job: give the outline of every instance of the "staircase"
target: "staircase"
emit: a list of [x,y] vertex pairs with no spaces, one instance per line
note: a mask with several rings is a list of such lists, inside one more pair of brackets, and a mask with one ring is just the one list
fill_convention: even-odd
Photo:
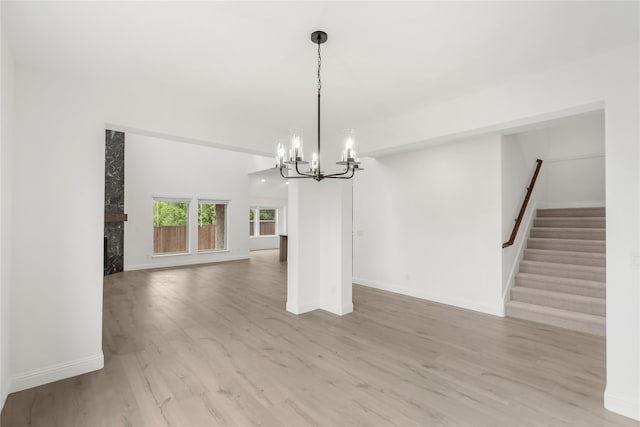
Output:
[[506,307],[506,316],[537,322],[600,336],[605,336],[605,264],[605,208],[567,208],[565,209],[538,209],[515,282],[515,286],[511,289],[511,298]]

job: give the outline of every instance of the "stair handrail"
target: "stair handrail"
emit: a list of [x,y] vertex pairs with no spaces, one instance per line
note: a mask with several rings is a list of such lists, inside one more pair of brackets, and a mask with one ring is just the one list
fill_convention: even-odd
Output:
[[530,198],[532,193],[540,170],[543,162],[541,159],[536,159],[537,164],[533,175],[529,185],[527,188],[527,192],[524,199],[518,215],[516,219],[515,218],[515,223],[508,241],[502,244],[502,248],[508,247],[514,244],[515,240],[523,218]]

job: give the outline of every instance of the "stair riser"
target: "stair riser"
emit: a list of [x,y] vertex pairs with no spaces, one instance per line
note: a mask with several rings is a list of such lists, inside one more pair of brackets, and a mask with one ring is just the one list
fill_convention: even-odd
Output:
[[601,282],[606,282],[606,273],[603,271],[585,271],[580,269],[556,268],[547,266],[531,265],[522,263],[520,266],[520,272],[536,274],[548,276],[580,279]]
[[570,228],[606,228],[605,218],[547,218],[534,218],[534,227],[547,227]]
[[593,302],[586,302],[569,298],[557,298],[538,295],[527,293],[525,289],[512,288],[511,293],[511,299],[515,301],[520,301],[526,303],[538,305],[566,310],[601,316],[605,316],[606,312],[606,305],[604,300]]
[[545,315],[547,314],[532,312],[518,308],[514,308],[507,305],[506,316],[521,319],[559,327],[576,331],[601,336],[605,336],[606,332],[606,326],[604,323],[596,322],[588,322],[578,321],[571,319],[565,319],[560,317]]
[[554,209],[537,209],[536,216],[539,217],[606,217],[606,211],[604,207],[599,207],[597,208],[576,208]]
[[606,262],[604,258],[583,257],[574,255],[562,255],[550,254],[532,253],[525,250],[523,257],[524,260],[558,263],[560,264],[583,265],[587,266],[604,267],[606,266]]
[[604,241],[600,242],[592,242],[588,241],[580,242],[576,242],[558,239],[550,239],[542,240],[528,239],[527,248],[534,249],[560,250],[591,253],[605,253],[606,248]]
[[596,288],[560,283],[555,283],[547,281],[531,280],[530,279],[516,278],[515,286],[528,287],[572,294],[593,297],[602,298],[606,298],[606,290],[604,288]]
[[599,229],[588,230],[586,229],[560,229],[546,228],[532,228],[531,231],[530,237],[535,238],[564,239],[589,240],[605,240],[606,235],[605,230]]

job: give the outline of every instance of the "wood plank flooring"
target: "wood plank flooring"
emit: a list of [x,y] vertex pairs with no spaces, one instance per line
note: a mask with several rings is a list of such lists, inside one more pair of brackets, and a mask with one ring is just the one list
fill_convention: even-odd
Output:
[[11,394],[2,413],[2,426],[254,426],[385,426],[638,426],[637,422],[606,411],[603,407],[605,364],[605,339],[512,319],[504,319],[354,285],[354,313],[341,317],[318,311],[299,316],[286,313],[286,265],[278,262],[278,251],[252,252],[252,260],[173,269],[119,273],[104,279],[104,370]]

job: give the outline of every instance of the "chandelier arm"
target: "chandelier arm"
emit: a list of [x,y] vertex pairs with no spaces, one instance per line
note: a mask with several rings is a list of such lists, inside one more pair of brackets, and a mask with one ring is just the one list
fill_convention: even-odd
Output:
[[336,177],[345,175],[352,171],[352,168],[348,166],[346,170],[344,172],[340,172],[326,175],[324,176],[329,178],[332,177]]
[[355,169],[351,169],[351,174],[347,176],[343,176],[331,175],[324,176],[324,178],[337,179],[350,179],[354,176],[355,172]]
[[301,172],[299,170],[298,166],[298,162],[296,162],[295,164],[296,174],[297,172],[299,176],[300,175],[306,177],[315,177],[316,175],[317,174],[312,174]]
[[308,178],[312,178],[315,176],[313,175],[307,175],[291,176],[287,176],[283,174],[282,169],[280,169],[280,173],[283,178],[288,179],[299,179]]

